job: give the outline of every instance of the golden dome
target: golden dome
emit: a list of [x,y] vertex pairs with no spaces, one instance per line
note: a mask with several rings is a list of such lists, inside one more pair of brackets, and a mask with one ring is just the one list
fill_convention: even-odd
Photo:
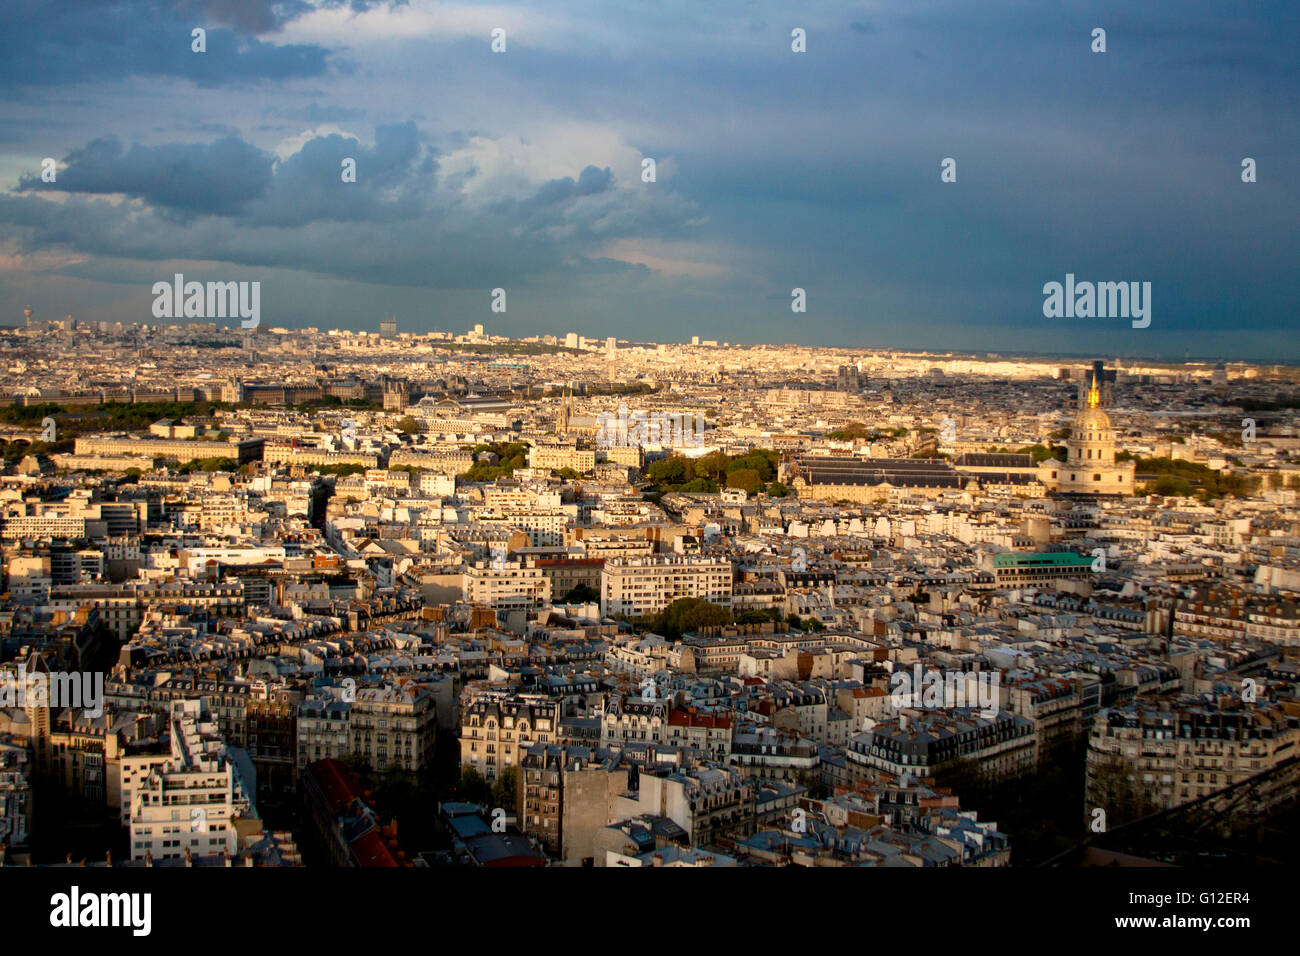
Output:
[[1092,432],[1109,432],[1112,427],[1109,417],[1105,411],[1099,407],[1090,407],[1081,411],[1076,419],[1075,427],[1071,436],[1082,438],[1085,433]]

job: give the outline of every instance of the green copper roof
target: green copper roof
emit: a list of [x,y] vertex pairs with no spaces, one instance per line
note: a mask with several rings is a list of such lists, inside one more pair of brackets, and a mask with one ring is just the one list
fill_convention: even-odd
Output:
[[994,556],[994,568],[1043,568],[1091,566],[1093,558],[1070,552],[1048,552],[1046,553],[999,553]]

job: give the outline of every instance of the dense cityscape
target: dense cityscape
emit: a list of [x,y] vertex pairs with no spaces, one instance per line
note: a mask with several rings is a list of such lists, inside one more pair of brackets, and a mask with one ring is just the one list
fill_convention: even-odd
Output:
[[31,311],[0,336],[3,705],[0,715],[0,851],[4,866],[169,867],[985,867],[1127,863],[1201,865],[1278,861],[1294,853],[1295,750],[1300,737],[1300,430],[1300,371],[1288,366],[732,345],[726,342],[652,343],[565,333],[512,339],[485,331],[408,333],[391,317],[362,332],[45,320]]
[[[174,950],[538,944],[792,950],[868,926],[868,944],[932,948],[1063,937],[1098,946],[1134,932],[1171,949],[1207,932],[1219,943],[1287,920],[1284,868],[1300,860],[1300,254],[1295,0],[1029,3],[1012,0],[660,0],[0,0],[0,820],[0,895],[14,947],[145,943]],[[675,891],[604,894],[604,870],[695,869]]]

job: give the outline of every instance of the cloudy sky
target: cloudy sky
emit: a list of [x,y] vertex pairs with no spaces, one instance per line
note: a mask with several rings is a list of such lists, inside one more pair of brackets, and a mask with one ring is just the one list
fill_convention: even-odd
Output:
[[[377,330],[379,318],[396,313],[404,330],[463,330],[476,323],[506,335],[564,332],[670,342],[696,335],[726,341],[1212,357],[1298,358],[1300,76],[1296,0],[1167,3],[937,0],[569,0],[438,3],[317,0],[0,0],[0,324],[16,324],[29,304],[38,316],[151,322],[152,284],[181,271],[189,280],[260,280],[263,325]],[[1151,282],[1151,327],[1134,330],[1127,319],[1044,318],[1042,286],[1069,273],[1081,280]],[[791,313],[791,289],[806,290],[807,313]],[[507,289],[507,312],[490,311],[495,287]],[[1242,183],[1243,158],[1255,159],[1258,182]],[[206,29],[206,53],[191,51],[193,28]],[[956,182],[941,182],[941,161],[956,160]],[[343,159],[355,159],[357,182],[342,182]],[[806,52],[791,51],[793,29],[806,31]],[[1095,27],[1105,28],[1106,53],[1092,52]],[[57,160],[54,183],[41,180],[44,158]],[[655,159],[656,181],[642,182],[643,159]],[[492,52],[493,30],[505,30],[505,52]]]

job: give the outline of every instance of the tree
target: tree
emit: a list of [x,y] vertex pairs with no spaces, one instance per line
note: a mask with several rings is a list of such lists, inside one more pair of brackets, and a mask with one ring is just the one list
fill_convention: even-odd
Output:
[[700,598],[682,598],[673,602],[661,612],[650,619],[650,629],[672,639],[680,638],[682,634],[694,631],[704,627],[723,626],[732,622],[731,612],[725,608]]
[[491,790],[491,799],[493,807],[505,808],[508,812],[513,812],[516,806],[519,776],[518,767],[506,767],[501,772]]
[[461,776],[454,793],[459,801],[483,805],[487,805],[492,796],[492,789],[484,777],[474,767],[467,767],[462,770]]
[[717,483],[707,478],[695,478],[677,487],[677,491],[688,493],[709,493],[718,491]]
[[767,493],[770,497],[777,498],[781,498],[786,497],[789,493],[787,486],[783,483],[779,481],[773,481],[768,486]]
[[411,416],[405,416],[396,423],[396,430],[408,434],[418,434],[421,430],[419,421]]
[[[1107,755],[1096,766],[1089,794],[1094,803],[1106,812],[1107,829],[1140,819],[1157,811],[1158,807],[1143,788],[1137,783],[1126,762],[1116,755]],[[1093,808],[1088,806],[1089,819]]]
[[751,609],[740,612],[735,618],[736,623],[742,624],[780,623],[782,613],[777,609]]
[[687,468],[683,459],[676,457],[671,457],[666,459],[651,463],[647,469],[648,476],[656,482],[672,484],[684,481],[687,477]]
[[[1067,451],[1064,446],[1054,445],[1049,447],[1041,444],[1036,444],[1018,449],[1017,454],[1030,454],[1036,462],[1042,462],[1053,458],[1062,461],[1067,460]],[[1122,453],[1117,453],[1117,460],[1123,460],[1118,456]]]
[[766,481],[775,477],[776,465],[778,459],[777,452],[759,449],[750,452],[745,455],[732,459],[726,469],[729,474],[743,470],[753,470],[757,472],[761,480]]
[[878,434],[868,429],[866,425],[860,422],[851,422],[842,428],[833,430],[827,433],[827,437],[832,440],[840,441],[873,438]]
[[580,583],[574,587],[562,597],[561,603],[568,604],[582,604],[599,602],[600,596],[599,591],[584,583]]
[[718,451],[704,456],[695,462],[694,469],[696,475],[708,477],[715,482],[720,482],[724,480],[726,472],[730,459],[724,452]]
[[727,476],[727,486],[742,489],[752,495],[763,489],[763,482],[758,470],[746,468],[730,472]]

